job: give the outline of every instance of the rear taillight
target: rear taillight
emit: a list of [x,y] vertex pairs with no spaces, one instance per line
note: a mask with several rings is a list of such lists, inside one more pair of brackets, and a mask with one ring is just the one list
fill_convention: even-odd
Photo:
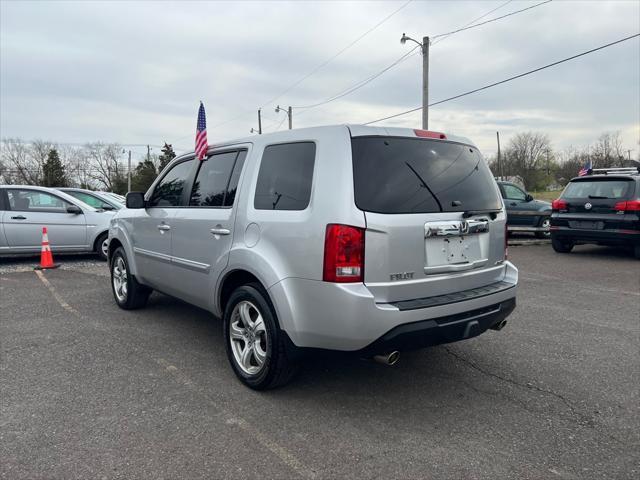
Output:
[[364,277],[364,241],[365,229],[351,226],[336,224],[329,224],[326,228],[323,273],[323,280],[329,282],[336,282],[340,283],[349,282],[362,282]]
[[508,258],[508,231],[507,224],[505,221],[504,240],[504,260],[507,260]]
[[561,199],[557,199],[552,202],[552,210],[554,211],[565,210],[569,207],[568,206],[567,202]]
[[629,201],[625,201],[617,202],[613,208],[617,211],[640,211],[640,200],[631,200]]

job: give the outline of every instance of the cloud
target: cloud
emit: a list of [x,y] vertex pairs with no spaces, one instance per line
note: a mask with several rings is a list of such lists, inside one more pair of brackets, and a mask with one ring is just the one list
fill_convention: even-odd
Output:
[[[505,2],[413,2],[344,53],[289,91],[290,86],[399,7],[397,2],[0,2],[0,135],[50,139],[62,142],[114,141],[139,144],[173,142],[179,150],[191,148],[198,100],[206,102],[211,139],[244,137],[257,124],[256,109],[264,104],[264,124],[275,130],[284,116],[273,111],[274,105],[305,105],[324,100],[391,64],[411,48],[398,42],[402,31],[417,38],[453,30]],[[640,114],[640,42],[636,39],[509,83],[431,108],[431,128],[453,132],[472,138],[488,156],[495,151],[495,131],[500,130],[505,140],[518,131],[538,130],[549,134],[557,148],[590,143],[603,131],[620,130],[627,148],[638,150]],[[634,1],[602,2],[556,2],[446,38],[431,47],[430,99],[434,101],[467,91],[638,32],[640,4]],[[421,102],[421,57],[415,54],[356,92],[326,105],[306,111],[294,109],[294,126],[365,122],[418,106]],[[419,112],[387,121],[386,125],[418,127],[421,118]],[[512,2],[491,16],[522,8],[535,2]]]

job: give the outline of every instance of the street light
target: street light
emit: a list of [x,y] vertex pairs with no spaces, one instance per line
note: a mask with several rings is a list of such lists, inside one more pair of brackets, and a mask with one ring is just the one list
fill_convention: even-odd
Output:
[[407,41],[411,41],[417,44],[421,49],[423,60],[423,71],[422,94],[422,128],[426,130],[428,129],[428,93],[429,71],[429,50],[430,42],[428,36],[423,37],[423,41],[422,43],[410,37],[403,33],[400,42],[403,46]]
[[277,105],[276,109],[275,107],[275,112],[278,113],[282,111],[286,113],[288,117],[288,126],[291,131],[292,127],[292,108],[290,105],[286,110]]

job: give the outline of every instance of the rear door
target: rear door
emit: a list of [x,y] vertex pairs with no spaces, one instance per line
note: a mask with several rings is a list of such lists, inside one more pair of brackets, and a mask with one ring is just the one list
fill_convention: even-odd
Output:
[[198,163],[198,169],[189,198],[188,207],[177,210],[171,221],[172,229],[172,280],[179,296],[187,301],[206,308],[210,307],[216,280],[227,264],[229,251],[231,246],[235,213],[233,207],[239,180],[247,150],[234,149],[214,153]]
[[47,227],[49,240],[52,250],[76,250],[86,248],[87,241],[86,222],[84,214],[67,213],[67,208],[72,204],[50,192],[31,189],[10,188],[6,190],[9,210],[4,214],[4,226],[5,236],[9,247],[15,251],[39,251],[41,247],[42,235],[42,227]]
[[504,232],[505,220],[498,188],[485,162],[475,147],[448,141],[406,137],[353,137],[352,144],[356,206],[365,212],[367,227],[365,243],[365,283],[380,303],[420,298],[476,288],[500,281],[504,274]]

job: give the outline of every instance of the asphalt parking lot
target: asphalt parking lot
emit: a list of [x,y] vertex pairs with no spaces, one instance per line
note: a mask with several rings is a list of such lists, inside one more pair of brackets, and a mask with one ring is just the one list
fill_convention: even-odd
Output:
[[630,254],[603,247],[581,246],[569,255],[555,254],[548,245],[510,247],[510,257],[520,269],[521,281],[517,307],[506,328],[463,342],[405,354],[394,368],[330,355],[314,358],[289,386],[262,394],[243,387],[235,378],[225,358],[220,322],[203,311],[156,293],[146,309],[134,312],[119,311],[112,299],[106,265],[88,256],[61,257],[64,268],[37,274],[31,268],[35,259],[0,260],[0,409],[0,477],[5,478],[272,478],[615,479],[638,478],[640,467],[640,350],[640,265]]

